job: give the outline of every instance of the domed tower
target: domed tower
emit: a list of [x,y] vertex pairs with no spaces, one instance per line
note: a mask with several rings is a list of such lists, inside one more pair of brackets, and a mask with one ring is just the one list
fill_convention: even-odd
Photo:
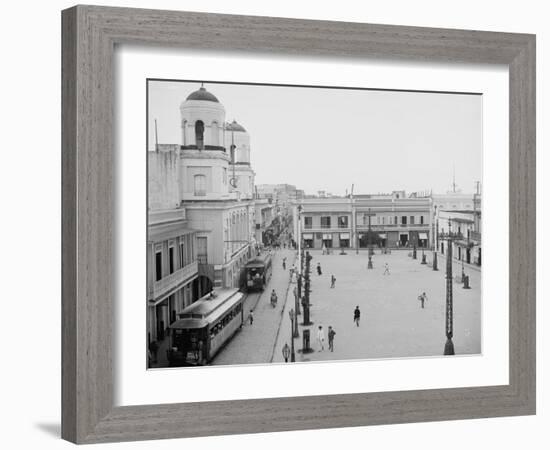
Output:
[[234,120],[226,125],[226,140],[225,145],[227,149],[231,149],[231,145],[235,145],[235,162],[246,165],[250,165],[250,136],[244,127]]
[[253,198],[254,188],[254,180],[255,174],[251,167],[250,160],[250,136],[244,127],[234,120],[230,123],[227,123],[225,127],[225,146],[230,152],[230,156],[232,159],[231,176],[230,189],[240,192],[241,198],[248,199]]
[[184,149],[189,148],[202,150],[207,149],[214,149],[223,147],[224,137],[225,109],[216,96],[211,93],[202,85],[199,89],[189,94],[185,101],[180,105],[181,121],[181,144]]
[[180,184],[181,198],[185,200],[223,200],[234,198],[236,194],[231,194],[229,182],[230,172],[230,156],[224,144],[225,136],[225,109],[216,96],[202,85],[199,89],[189,94],[180,106],[181,120],[181,146],[180,171],[182,175]]

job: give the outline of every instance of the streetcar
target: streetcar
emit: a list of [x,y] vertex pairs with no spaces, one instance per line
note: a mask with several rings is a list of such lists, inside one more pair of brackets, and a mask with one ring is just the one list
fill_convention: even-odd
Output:
[[272,258],[270,253],[264,253],[249,261],[245,266],[245,271],[246,283],[245,287],[247,292],[258,290],[264,290],[271,277],[272,271]]
[[244,295],[237,288],[220,288],[213,291],[192,304],[179,313],[179,319],[170,325],[170,347],[167,353],[169,363],[171,367],[202,365],[209,363],[223,346],[227,343],[242,326],[244,321],[244,314],[243,309]]

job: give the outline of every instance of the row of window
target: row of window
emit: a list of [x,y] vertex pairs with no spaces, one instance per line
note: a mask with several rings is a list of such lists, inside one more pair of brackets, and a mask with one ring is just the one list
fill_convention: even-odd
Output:
[[242,304],[239,303],[229,312],[215,325],[210,329],[210,336],[211,338],[215,336],[236,317],[241,314],[242,308]]
[[158,249],[155,253],[155,280],[158,281],[163,278],[163,276],[171,274],[177,270],[184,267],[194,261],[193,235],[186,235],[179,238],[177,243],[170,244],[168,248],[168,258],[166,266],[163,265],[163,249]]
[[[358,225],[368,225],[369,221],[369,217],[371,217],[371,225],[385,225],[387,220],[387,225],[399,224],[405,225],[409,224],[414,225],[416,221],[416,216],[400,216],[400,222],[399,220],[399,216],[378,216],[374,215],[370,216],[366,213],[362,215],[358,213]],[[320,216],[320,228],[324,228],[327,229],[332,227],[331,216]],[[338,216],[337,221],[337,228],[349,228],[348,216]],[[313,228],[313,216],[304,216],[304,228],[309,229]],[[424,216],[420,215],[417,224],[424,224]]]

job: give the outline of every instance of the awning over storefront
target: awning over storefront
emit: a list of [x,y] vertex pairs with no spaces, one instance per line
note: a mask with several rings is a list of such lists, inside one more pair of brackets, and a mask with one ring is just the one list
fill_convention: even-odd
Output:
[[428,233],[424,233],[420,232],[419,235],[419,239],[423,240],[428,239],[427,234]]
[[349,233],[340,233],[340,239],[344,239],[345,240],[350,239],[350,237]]
[[313,238],[313,234],[309,233],[305,233],[301,236],[303,236],[303,239],[308,240],[312,240]]
[[323,240],[332,240],[332,234],[323,234]]

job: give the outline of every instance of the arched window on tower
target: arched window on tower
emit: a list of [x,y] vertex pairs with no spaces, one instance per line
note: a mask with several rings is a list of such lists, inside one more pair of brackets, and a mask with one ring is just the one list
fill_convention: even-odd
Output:
[[197,148],[202,150],[204,147],[204,125],[203,121],[199,120],[195,122],[195,139],[197,147]]

